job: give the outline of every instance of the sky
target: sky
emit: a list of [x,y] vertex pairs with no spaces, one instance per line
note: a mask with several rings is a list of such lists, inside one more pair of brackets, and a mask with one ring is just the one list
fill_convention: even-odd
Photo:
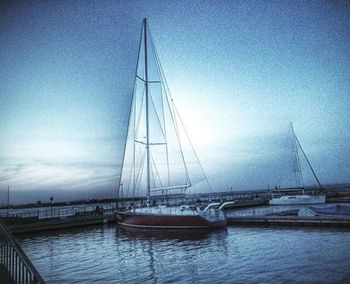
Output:
[[[172,95],[212,186],[214,190],[243,190],[291,185],[291,161],[287,144],[291,121],[300,142],[321,182],[325,184],[349,182],[350,170],[350,117],[350,6],[348,1],[0,1],[0,204],[6,202],[7,185],[11,190],[10,199],[12,203],[48,201],[51,196],[58,201],[86,198],[114,198],[117,190],[137,59],[138,45],[143,17],[147,18]],[[306,166],[303,172],[306,184],[316,184],[309,171]]]

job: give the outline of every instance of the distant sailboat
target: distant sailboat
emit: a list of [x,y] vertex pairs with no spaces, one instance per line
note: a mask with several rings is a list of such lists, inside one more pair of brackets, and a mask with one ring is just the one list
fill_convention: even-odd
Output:
[[299,146],[312,172],[312,173],[318,184],[320,189],[322,190],[322,186],[319,181],[314,170],[311,165],[297,137],[295,134],[293,125],[291,122],[292,137],[297,169],[295,171],[299,179],[300,188],[303,192],[303,194],[295,195],[284,195],[280,197],[273,197],[269,202],[270,205],[291,205],[314,204],[322,204],[326,202],[326,197],[323,195],[308,195],[304,194],[304,185],[302,172],[300,162],[298,147]]
[[[152,228],[209,228],[225,226],[227,222],[223,207],[229,203],[222,204],[216,203],[209,204],[204,210],[187,206],[174,207],[156,206],[156,200],[152,198],[154,194],[183,193],[188,189],[194,186],[189,174],[184,151],[181,142],[180,128],[178,121],[182,122],[171,97],[154,44],[147,26],[147,20],[144,18],[142,28],[135,79],[132,103],[130,113],[127,137],[124,152],[120,184],[118,190],[118,199],[124,196],[146,198],[146,207],[130,208],[124,211],[120,210],[116,212],[120,225],[133,227]],[[208,182],[203,170],[204,181]]]

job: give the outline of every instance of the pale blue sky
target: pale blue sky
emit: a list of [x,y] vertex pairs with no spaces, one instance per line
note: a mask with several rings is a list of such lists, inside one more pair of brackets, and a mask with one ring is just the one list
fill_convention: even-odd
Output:
[[296,132],[322,183],[348,182],[350,171],[349,93],[350,89],[350,5],[345,1],[91,1],[3,1],[0,10],[0,193],[10,184],[13,194],[13,201],[31,201],[48,199],[52,195],[63,200],[74,198],[115,197],[121,160],[122,140],[126,130],[127,113],[133,83],[139,35],[143,17],[147,17],[171,91],[209,178],[215,190],[266,188],[268,184],[288,184],[285,174],[289,164],[283,150],[283,142],[288,133],[289,122],[293,121]]

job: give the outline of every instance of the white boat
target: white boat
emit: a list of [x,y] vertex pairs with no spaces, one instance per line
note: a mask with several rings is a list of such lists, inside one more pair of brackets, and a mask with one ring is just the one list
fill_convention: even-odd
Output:
[[272,198],[269,202],[270,205],[295,205],[314,204],[323,204],[327,201],[326,200],[325,196],[321,196],[301,195],[285,195],[280,197],[274,198]]
[[[185,158],[185,152],[181,142],[185,139],[190,140],[185,129],[185,137],[181,136],[182,121],[176,108],[165,79],[158,55],[148,29],[146,19],[144,19],[142,27],[132,102],[130,110],[128,129],[125,145],[120,184],[118,190],[118,199],[123,201],[123,197],[130,197],[146,201],[146,207],[132,205],[125,210],[117,209],[116,213],[120,225],[129,227],[178,229],[191,228],[212,228],[225,226],[227,222],[223,207],[233,202],[228,202],[223,204],[217,203],[210,204],[203,210],[186,206],[174,207],[155,206],[154,196],[161,194],[168,197],[168,193],[183,193],[204,180],[210,187],[201,165],[200,168],[204,176],[201,180],[197,181],[190,177],[188,169],[190,163]],[[203,186],[198,189],[203,190]]]
[[[317,177],[315,172],[310,163],[294,131],[293,125],[291,122],[291,127],[293,143],[294,149],[296,170],[295,171],[297,178],[299,179],[300,187],[298,190],[302,190],[303,194],[295,195],[283,195],[279,197],[273,197],[269,202],[270,205],[293,205],[316,204],[322,204],[326,203],[326,196],[322,195],[308,195],[304,194],[304,185],[302,172],[300,162],[298,147],[298,145],[314,177],[318,184],[321,191],[323,190],[322,186]],[[292,189],[288,189],[289,192]],[[280,194],[281,190],[278,191]]]

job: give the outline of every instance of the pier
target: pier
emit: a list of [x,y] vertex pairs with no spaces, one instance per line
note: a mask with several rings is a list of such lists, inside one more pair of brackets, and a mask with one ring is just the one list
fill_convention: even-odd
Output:
[[[58,215],[58,210],[51,216],[41,211],[28,215],[25,213],[3,218],[4,221],[13,234],[20,234],[40,232],[44,231],[62,229],[66,229],[80,227],[99,225],[110,223],[117,223],[117,218],[114,213],[115,207],[110,207],[102,212],[97,212],[96,210],[88,211],[81,211],[69,216],[64,214]],[[266,200],[264,199],[257,199],[255,200],[242,200],[233,205],[231,208],[246,207],[256,206],[265,204]],[[44,218],[38,218],[41,216],[47,216]],[[66,213],[65,209],[60,212]]]
[[[115,203],[110,203],[106,200],[101,200],[101,203],[77,205],[72,206],[61,204],[55,208],[55,206],[34,209],[36,208],[22,208],[14,214],[8,214],[0,219],[0,283],[44,283],[41,277],[11,234],[25,234],[52,230],[101,225],[109,223],[116,224],[118,220],[114,212],[116,208],[131,206],[145,206],[145,198],[124,198]],[[343,227],[350,228],[350,217],[332,216],[298,216],[299,209],[288,210],[264,214],[243,216],[227,214],[227,226],[278,226],[301,227]],[[188,205],[202,206],[212,202],[235,201],[229,209],[233,212],[237,209],[243,207],[252,208],[267,205],[272,195],[294,194],[295,189],[285,189],[272,192],[267,190],[244,192],[224,192],[196,195],[158,196],[155,200],[157,205],[177,206],[185,201]],[[332,188],[321,193],[327,195],[327,202],[350,202],[350,188]],[[311,188],[305,191],[310,194],[316,194],[315,189]]]
[[52,230],[65,229],[88,226],[99,225],[116,222],[116,217],[114,213],[115,207],[110,206],[102,211],[88,210],[76,211],[70,215],[67,215],[67,209],[53,210],[49,209],[28,213],[30,212],[24,212],[21,214],[10,215],[2,218],[4,223],[8,226],[9,230],[14,234],[31,233]]
[[[99,204],[92,204],[78,205],[63,207],[61,202],[60,206],[35,210],[35,208],[30,210],[22,209],[21,213],[10,214],[3,217],[3,221],[14,234],[21,234],[60,229],[67,229],[71,228],[106,224],[107,223],[116,223],[117,219],[114,213],[116,206],[115,202],[106,204],[107,200],[102,200]],[[272,195],[294,194],[296,189],[283,189],[272,192],[271,190],[228,192],[223,192],[195,195],[158,196],[155,200],[157,205],[163,205],[174,206],[186,203],[190,205],[204,206],[212,202],[235,201],[234,205],[229,208],[232,209],[243,207],[255,207],[267,204]],[[350,226],[350,221],[333,218],[306,216],[273,216],[256,215],[252,216],[228,216],[228,225],[242,224],[247,225],[255,225],[259,224],[268,225],[315,226]],[[327,203],[332,202],[349,202],[350,198],[350,188],[329,188],[322,193],[327,195]],[[145,199],[141,198],[123,198],[118,201],[118,208],[124,207],[145,206]],[[316,189],[314,188],[305,189],[306,194],[316,194]],[[103,208],[103,212],[96,211],[96,208]]]
[[31,233],[46,231],[51,230],[66,229],[80,227],[99,225],[116,222],[116,216],[113,214],[109,214],[107,215],[103,215],[77,216],[69,217],[61,219],[57,218],[49,219],[32,219],[28,220],[21,218],[10,219],[5,221],[12,233],[16,234]]
[[265,226],[294,226],[305,227],[309,226],[326,227],[350,227],[350,218],[325,216],[270,216],[263,215],[259,216],[231,216],[227,218],[228,225],[239,225],[254,226],[258,225]]

